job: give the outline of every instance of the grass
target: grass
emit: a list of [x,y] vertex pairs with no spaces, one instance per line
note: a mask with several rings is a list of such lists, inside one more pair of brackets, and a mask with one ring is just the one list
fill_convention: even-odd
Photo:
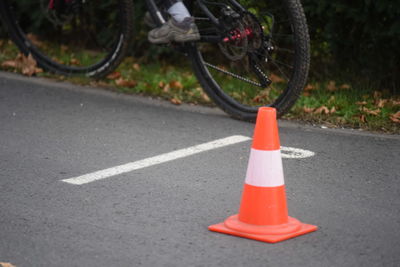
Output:
[[[286,119],[302,121],[326,125],[330,127],[346,127],[398,134],[400,133],[400,119],[393,115],[400,112],[400,96],[394,96],[390,92],[369,86],[359,88],[338,79],[330,79],[325,81],[310,81],[303,93],[290,112],[285,117]],[[173,65],[167,62],[158,62],[146,63],[128,56],[115,72],[103,79],[95,81],[82,77],[76,77],[68,78],[40,72],[36,73],[37,76],[66,80],[79,84],[103,87],[127,94],[140,94],[167,99],[174,104],[187,103],[206,105],[213,105],[198,83],[189,66],[183,62]],[[0,39],[0,69],[8,71],[18,71],[17,69],[1,65],[5,62],[14,60],[18,55],[19,51],[10,41]],[[254,102],[256,98],[250,93],[237,94],[237,98],[245,99],[249,103]],[[62,61],[72,60],[63,55]],[[76,53],[74,57],[81,60]]]
[[310,83],[306,88],[303,94],[288,115],[289,118],[298,119],[316,123],[324,124],[333,127],[347,127],[364,129],[374,131],[381,131],[391,133],[400,133],[400,125],[391,118],[394,114],[400,111],[400,100],[399,96],[395,97],[385,90],[376,90],[372,87],[362,88],[355,88],[348,84],[344,83],[337,85],[333,80],[328,82]]

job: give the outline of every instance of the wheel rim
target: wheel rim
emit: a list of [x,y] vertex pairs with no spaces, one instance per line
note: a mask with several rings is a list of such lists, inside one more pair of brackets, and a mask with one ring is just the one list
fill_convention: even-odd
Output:
[[15,19],[15,23],[18,36],[28,48],[30,53],[43,65],[47,65],[62,72],[75,73],[85,73],[91,76],[95,74],[89,72],[100,72],[99,68],[104,65],[117,54],[122,47],[123,35],[121,31],[121,12],[123,12],[117,0],[102,3],[97,1],[66,0],[59,0],[59,2],[67,2],[74,6],[63,6],[57,9],[54,7],[50,8],[50,3],[57,1],[55,0],[51,1],[47,0],[29,0],[24,1],[18,0],[9,0],[10,11]]
[[[234,108],[246,112],[255,113],[259,106],[275,106],[285,98],[289,90],[289,84],[296,70],[297,59],[296,54],[298,49],[295,45],[295,33],[291,23],[291,18],[281,1],[267,1],[253,2],[257,4],[248,9],[249,13],[242,14],[242,27],[236,30],[239,34],[247,35],[246,42],[240,42],[233,40],[232,46],[243,44],[247,46],[247,52],[245,56],[238,50],[236,59],[233,51],[231,55],[225,53],[221,47],[221,42],[217,44],[201,42],[197,45],[197,61],[201,66],[201,72],[209,77],[208,84],[217,96]],[[193,12],[202,35],[212,35],[213,29],[198,9],[194,8]],[[215,7],[214,14],[219,13]],[[257,28],[262,33],[256,33]],[[238,13],[240,11],[233,8]],[[226,35],[221,37],[226,39]]]

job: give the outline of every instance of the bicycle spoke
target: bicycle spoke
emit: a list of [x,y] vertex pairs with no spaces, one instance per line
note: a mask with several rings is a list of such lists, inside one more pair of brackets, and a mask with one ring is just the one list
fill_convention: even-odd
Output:
[[[0,4],[4,10],[5,18],[17,34],[14,41],[24,48],[24,53],[31,53],[42,68],[67,75],[76,74],[99,76],[103,73],[109,72],[122,58],[128,47],[131,34],[132,19],[129,15],[132,11],[132,3],[128,0],[89,1],[75,0],[68,0],[49,8],[49,0],[24,1],[16,0],[2,0]],[[125,42],[121,45],[121,36]]]
[[[230,8],[224,7],[210,7],[207,0],[203,2],[212,13],[219,21],[219,27],[214,26],[210,21],[200,19],[198,26],[202,33],[208,33],[211,26],[222,39],[217,43],[205,39],[195,47],[199,53],[192,54],[196,72],[203,86],[208,87],[207,93],[213,98],[217,100],[217,104],[221,106],[230,113],[239,116],[254,116],[258,106],[263,105],[271,105],[278,108],[282,108],[282,112],[288,109],[293,104],[304,84],[304,75],[307,75],[307,68],[299,68],[298,62],[303,60],[307,61],[308,50],[304,50],[308,44],[298,44],[306,40],[298,38],[299,34],[306,35],[304,16],[298,9],[300,0],[236,1],[244,5],[240,8],[231,1],[222,1],[221,4],[231,3]],[[205,17],[202,10],[196,8],[193,13],[195,17]]]

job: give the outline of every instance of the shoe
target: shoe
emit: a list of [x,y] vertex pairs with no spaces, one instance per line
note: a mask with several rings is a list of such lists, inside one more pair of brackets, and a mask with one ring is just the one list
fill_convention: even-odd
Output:
[[164,24],[160,27],[152,30],[148,33],[148,39],[151,43],[158,44],[168,43],[173,41],[176,42],[184,42],[195,41],[200,40],[200,35],[197,27],[195,23],[193,17],[186,17],[182,22],[178,22],[171,18]]
[[144,17],[143,20],[145,24],[146,25],[151,28],[153,29],[157,27],[157,25],[154,21],[152,17],[149,12],[146,12]]

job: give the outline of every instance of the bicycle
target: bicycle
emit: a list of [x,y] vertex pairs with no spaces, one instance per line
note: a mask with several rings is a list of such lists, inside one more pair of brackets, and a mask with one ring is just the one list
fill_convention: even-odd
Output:
[[[259,106],[271,106],[276,108],[279,116],[287,112],[293,105],[301,94],[307,79],[310,59],[309,50],[309,37],[305,16],[299,0],[228,0],[222,1],[200,0],[183,1],[189,9],[199,29],[201,37],[199,41],[174,45],[185,54],[190,61],[194,73],[207,95],[222,109],[234,118],[253,121]],[[132,30],[133,4],[132,0],[106,0],[100,1],[86,0],[3,0],[0,3],[0,13],[13,41],[25,55],[31,54],[42,68],[51,72],[64,75],[83,75],[95,78],[103,77],[113,71],[122,61],[129,49],[133,34]],[[156,0],[146,0],[147,8],[156,24],[160,26],[167,20],[167,13]],[[22,10],[23,4],[28,5],[30,10]],[[68,54],[65,59],[59,55]],[[39,32],[33,29],[46,29]]]

